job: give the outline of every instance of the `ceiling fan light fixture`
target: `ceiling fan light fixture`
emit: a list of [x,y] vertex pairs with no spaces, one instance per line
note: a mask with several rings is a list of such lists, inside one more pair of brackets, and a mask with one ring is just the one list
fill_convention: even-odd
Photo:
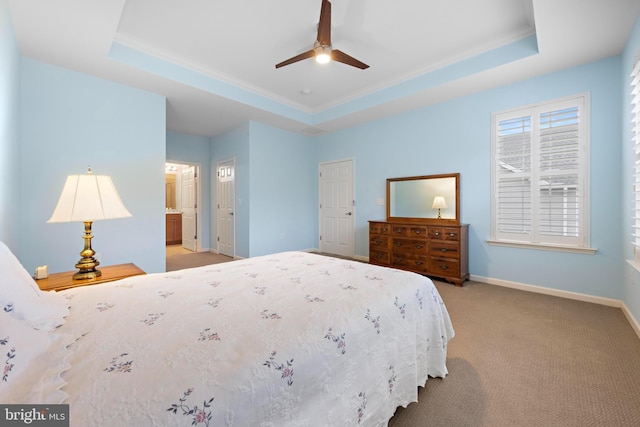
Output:
[[279,63],[275,65],[275,69],[307,59],[315,57],[316,62],[323,64],[333,61],[338,62],[361,69],[368,69],[368,65],[352,57],[340,50],[332,50],[331,35],[331,4],[329,0],[322,0],[320,16],[318,27],[317,37],[312,49],[306,51]]
[[319,45],[315,47],[314,46],[315,58],[316,62],[320,63],[321,64],[325,64],[331,61],[331,47],[329,46],[323,45]]

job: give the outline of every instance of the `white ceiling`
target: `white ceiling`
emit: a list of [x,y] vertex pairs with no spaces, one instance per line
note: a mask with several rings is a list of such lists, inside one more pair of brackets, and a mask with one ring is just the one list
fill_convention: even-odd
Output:
[[[21,55],[167,96],[167,129],[209,137],[228,131],[249,119],[310,135],[337,130],[469,93],[620,54],[640,11],[640,0],[332,0],[332,46],[370,65],[365,71],[339,63],[320,65],[309,59],[275,70],[275,64],[311,48],[316,37],[321,0],[8,0]],[[492,53],[503,58],[520,48],[522,40],[537,41],[537,50],[532,50],[529,43],[510,59],[492,62]]]

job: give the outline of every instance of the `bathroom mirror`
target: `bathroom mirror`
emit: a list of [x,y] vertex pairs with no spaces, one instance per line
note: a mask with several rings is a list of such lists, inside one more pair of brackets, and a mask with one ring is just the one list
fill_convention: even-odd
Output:
[[176,174],[165,174],[166,194],[165,201],[166,199],[166,209],[176,209]]
[[416,222],[434,224],[460,224],[460,173],[393,178],[387,179],[387,221],[393,221]]

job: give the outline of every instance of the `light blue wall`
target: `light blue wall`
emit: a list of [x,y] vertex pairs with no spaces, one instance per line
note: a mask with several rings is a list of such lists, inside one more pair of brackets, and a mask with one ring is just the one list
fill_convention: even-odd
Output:
[[249,123],[246,124],[227,133],[212,138],[211,147],[211,224],[210,222],[212,248],[217,249],[217,234],[216,213],[217,191],[217,164],[222,161],[235,160],[235,208],[234,212],[235,224],[235,256],[246,258],[250,256],[250,226],[249,226],[251,202],[250,173],[250,146]]
[[131,218],[94,222],[93,227],[93,247],[99,255],[103,265],[133,262],[147,272],[165,271],[164,165],[165,161],[165,101],[164,97],[22,57],[21,63],[21,118],[20,122],[22,171],[20,178],[13,183],[23,193],[20,226],[22,263],[31,272],[39,264],[47,264],[51,272],[73,270],[83,246],[83,223],[45,223],[53,212],[67,175],[85,173],[89,164],[95,174],[110,175],[125,205],[132,214]]
[[[385,198],[385,179],[391,177],[461,172],[461,221],[470,224],[470,273],[475,276],[511,281],[612,298],[620,298],[622,277],[620,262],[622,258],[620,239],[621,227],[616,207],[621,204],[620,151],[620,117],[621,111],[620,80],[620,58],[616,57],[442,103],[338,132],[318,137],[318,162],[354,157],[356,164],[356,255],[368,256],[368,220],[385,219],[385,208],[375,204],[377,198]],[[492,112],[580,93],[587,91],[591,94],[591,244],[599,250],[595,256],[546,251],[489,246],[486,242],[490,235],[490,118]]]
[[251,121],[250,128],[251,183],[250,244],[250,256],[254,256],[289,250],[305,250],[317,247],[318,187],[318,167],[315,157],[315,143],[312,138],[289,132]]
[[200,173],[199,182],[200,188],[199,193],[201,198],[198,202],[200,209],[201,216],[198,220],[198,234],[200,243],[200,247],[203,251],[207,251],[211,248],[210,244],[211,192],[211,185],[210,138],[168,131],[166,135],[166,155],[167,161],[171,162],[191,164],[198,164],[200,167]]
[[[630,260],[634,260],[633,247],[630,243],[631,239],[632,225],[631,214],[634,208],[633,182],[635,151],[633,141],[631,106],[631,73],[635,58],[640,52],[640,18],[638,18],[624,50],[622,56],[622,111],[622,151],[621,155],[622,163],[622,190],[623,202],[621,206],[619,221],[622,225],[622,247],[624,258]],[[620,269],[624,271],[624,281],[622,299],[633,315],[636,320],[640,322],[640,273],[624,261]]]
[[212,205],[211,241],[216,242],[217,228],[215,223],[216,183],[216,163],[235,158],[235,202],[236,256],[248,257],[288,250],[303,250],[317,247],[317,164],[315,160],[315,142],[311,138],[254,122],[248,122],[243,126],[223,135],[212,138],[211,155],[212,175],[211,179]]
[[19,133],[19,94],[20,80],[19,71],[20,57],[12,24],[7,0],[0,0],[0,240],[7,244],[18,257],[20,253],[20,240],[19,235],[21,193],[18,185],[13,185],[21,173]]

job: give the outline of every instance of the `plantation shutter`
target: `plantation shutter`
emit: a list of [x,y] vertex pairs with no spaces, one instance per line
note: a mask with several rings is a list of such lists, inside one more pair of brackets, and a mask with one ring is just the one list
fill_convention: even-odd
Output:
[[581,215],[580,208],[580,154],[579,131],[579,108],[575,107],[547,112],[540,114],[539,153],[539,214],[539,234],[548,237],[540,239],[547,241],[551,238],[579,237]]
[[498,122],[497,158],[497,192],[496,196],[497,210],[497,224],[499,233],[530,235],[532,226],[531,185],[531,116],[520,116],[506,119]]
[[640,247],[640,58],[636,60],[631,76],[632,80],[632,129],[634,141],[635,156],[634,173],[634,209],[632,221],[633,226],[632,243],[636,246]]
[[[493,115],[492,135],[493,171],[493,182],[492,239],[498,241],[543,245],[584,247],[588,244],[587,233],[588,145],[587,95],[583,95]],[[640,147],[637,165],[640,176]],[[640,219],[640,195],[638,196],[639,212]],[[640,190],[640,177],[637,184]]]

